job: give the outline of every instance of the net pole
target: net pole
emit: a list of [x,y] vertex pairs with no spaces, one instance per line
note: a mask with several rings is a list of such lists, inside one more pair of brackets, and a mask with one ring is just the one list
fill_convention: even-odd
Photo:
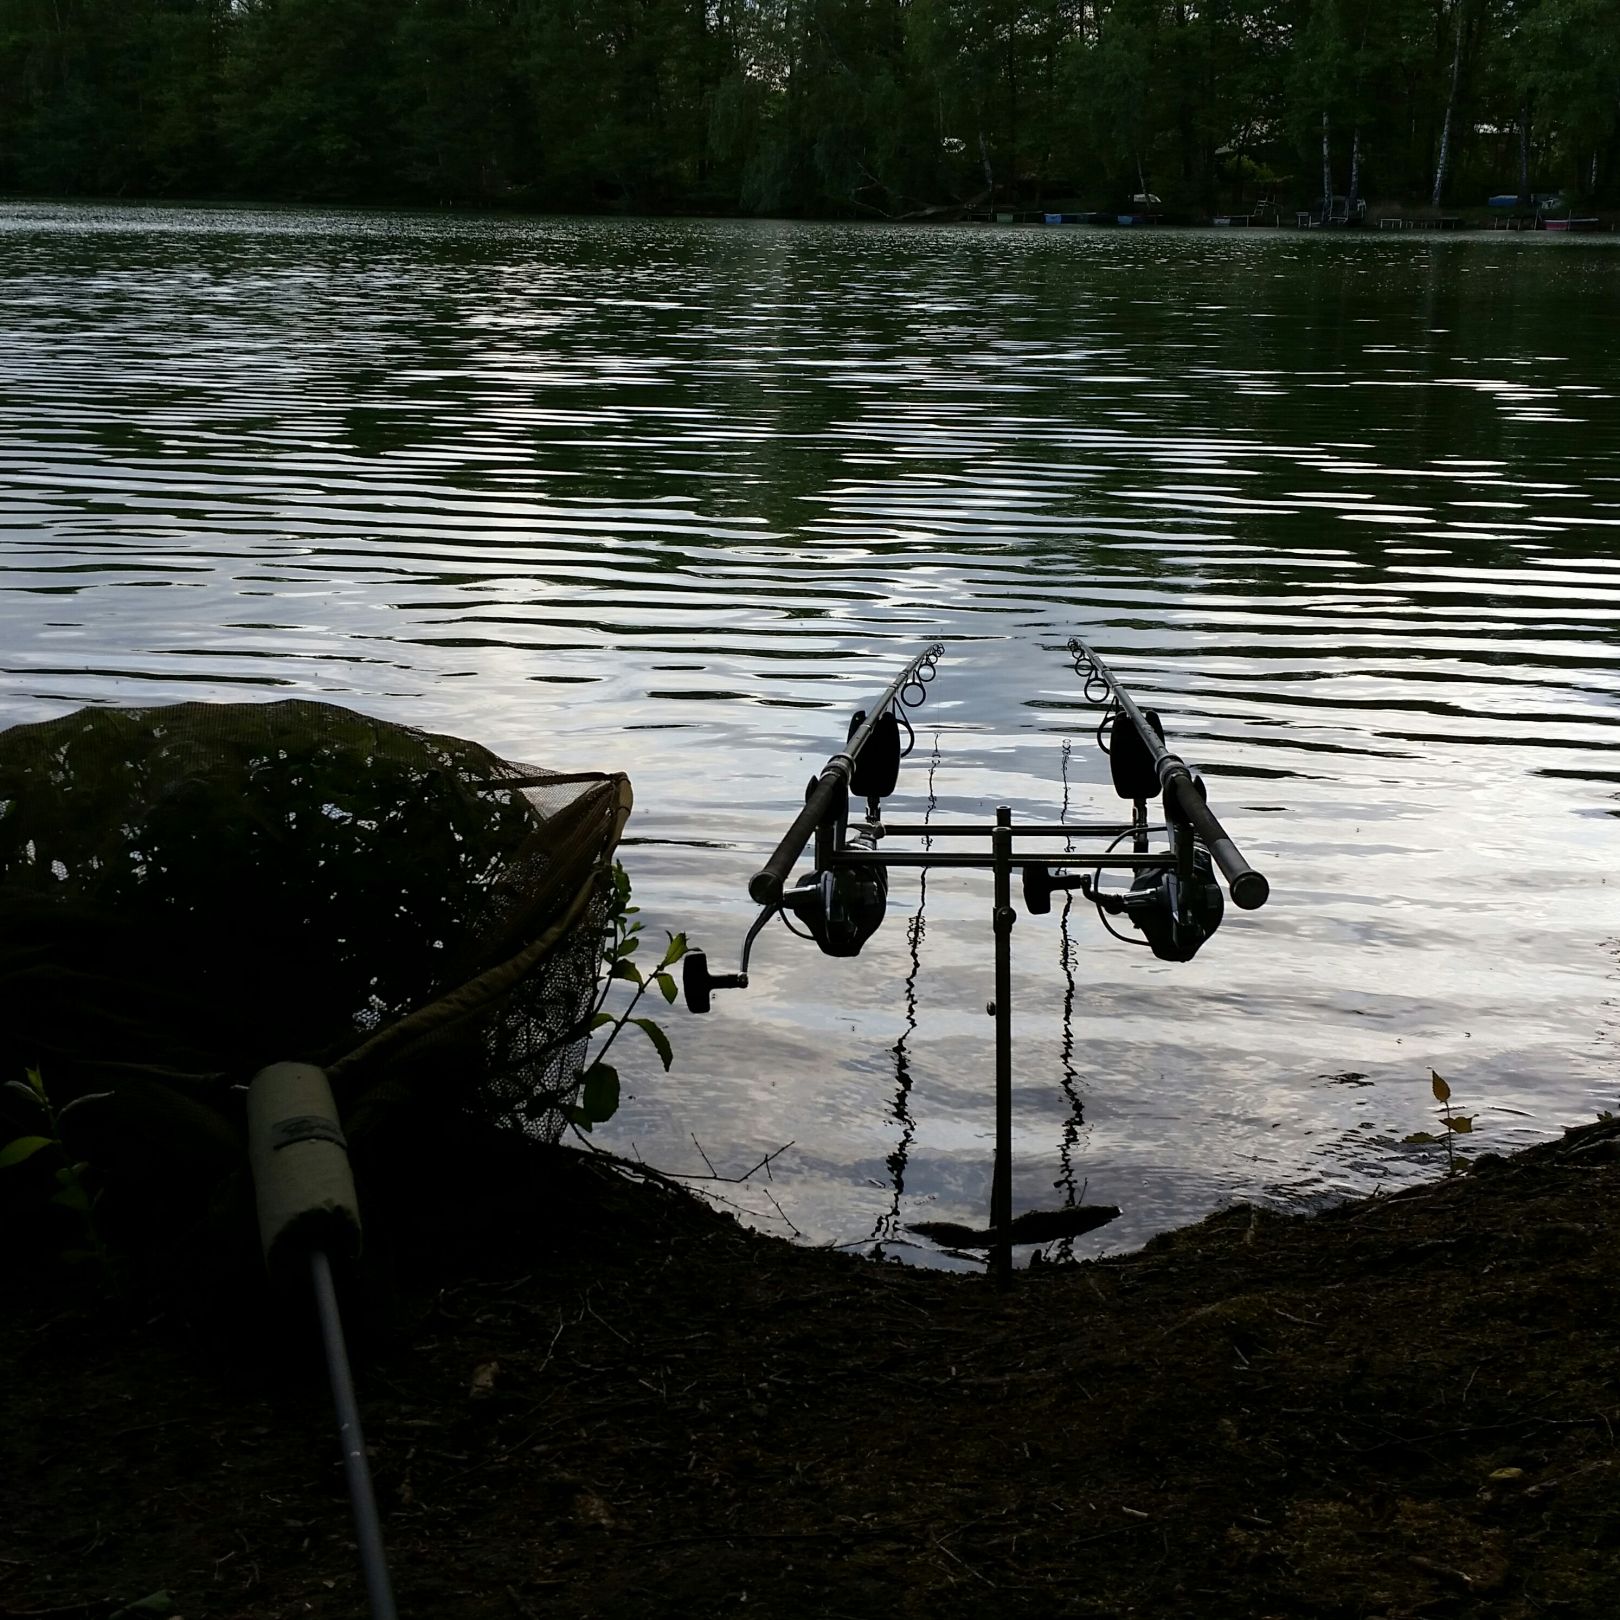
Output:
[[372,1620],[398,1620],[382,1538],[380,1521],[368,1463],[330,1262],[325,1251],[317,1248],[310,1252],[311,1274],[334,1405],[338,1416],[344,1468]]

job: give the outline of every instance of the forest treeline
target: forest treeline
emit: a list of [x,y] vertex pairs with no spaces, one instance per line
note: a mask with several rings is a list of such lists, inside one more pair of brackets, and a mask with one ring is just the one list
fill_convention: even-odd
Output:
[[1448,206],[1481,204],[1489,194],[1561,192],[1572,201],[1613,202],[1620,191],[1620,0],[0,0],[0,190],[11,194],[246,198],[906,217],[937,208],[1101,207],[1147,190],[1190,215],[1270,193],[1292,207],[1332,194]]

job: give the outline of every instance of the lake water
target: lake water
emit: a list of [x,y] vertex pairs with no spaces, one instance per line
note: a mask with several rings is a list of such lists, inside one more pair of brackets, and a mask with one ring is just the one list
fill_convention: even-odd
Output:
[[[891,816],[945,818],[1117,814],[1064,642],[1078,630],[1155,706],[1274,896],[1179,967],[1109,941],[1084,903],[1015,926],[1016,1208],[1050,1207],[1078,1188],[1125,1214],[1078,1249],[1121,1248],[1238,1197],[1294,1206],[1436,1172],[1436,1150],[1401,1141],[1433,1120],[1430,1067],[1447,1075],[1479,1149],[1516,1146],[1620,1101],[1617,1082],[1620,801],[1620,239],[491,219],[327,212],[15,206],[0,207],[0,723],[39,718],[87,703],[312,696],[471,738],[551,768],[624,768],[638,793],[625,859],[650,929],[686,929],[726,970],[753,915],[744,888],[857,707],[929,639],[947,646]],[[608,1142],[672,1170],[737,1172],[791,1140],[766,1175],[727,1193],[773,1229],[862,1245],[909,1219],[983,1220],[989,1179],[992,985],[988,877],[895,874],[889,919],[857,962],[827,960],[772,926],[755,953],[753,989],[720,994],[708,1019],[669,1010],[676,1070],[638,1061]]]

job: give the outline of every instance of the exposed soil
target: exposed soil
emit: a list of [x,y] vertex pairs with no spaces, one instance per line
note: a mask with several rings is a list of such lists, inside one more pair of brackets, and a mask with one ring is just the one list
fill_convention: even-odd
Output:
[[[1620,1213],[1620,1121],[1416,1189],[1303,1218],[1232,1209],[1126,1257],[1019,1273],[1005,1295],[985,1279],[883,1265],[752,1234],[692,1199],[571,1154],[484,1143],[420,1154],[431,1203],[372,1178],[373,1282],[350,1298],[361,1400],[401,1612],[409,1617],[768,1616],[1526,1617],[1620,1615],[1620,1308],[1611,1259]],[[105,1306],[28,1276],[8,1284],[0,1458],[0,1615],[99,1619],[162,1589],[185,1620],[365,1613],[331,1409],[302,1310],[271,1304],[247,1263],[213,1257],[197,1283]]]

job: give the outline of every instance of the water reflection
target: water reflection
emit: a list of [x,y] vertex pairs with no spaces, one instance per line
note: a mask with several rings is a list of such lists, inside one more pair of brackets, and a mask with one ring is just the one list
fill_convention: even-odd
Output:
[[[1077,1068],[1074,1017],[1077,988],[1078,949],[1071,926],[1075,892],[1065,890],[1059,916],[1059,961],[1064,981],[1059,1052],[1059,1081],[1069,1112],[1063,1121],[1058,1146],[1058,1175],[1053,1185],[1061,1193],[1060,1208],[1072,1208],[1084,1201],[1085,1187],[1076,1180],[1082,1169],[1077,1163],[1085,1121],[1081,1078]],[[1071,806],[1070,766],[1073,744],[1064,738],[1061,749],[1062,798],[1058,821],[1068,824]],[[1052,1247],[1054,1259],[1074,1258],[1074,1238],[1064,1238]],[[1064,852],[1073,852],[1073,839],[1065,839]]]
[[[0,207],[0,711],[15,721],[89,702],[309,694],[477,737],[514,758],[628,769],[637,784],[634,872],[646,916],[724,949],[749,920],[741,887],[848,717],[905,657],[936,636],[950,644],[937,686],[939,815],[1054,814],[1065,739],[1077,812],[1106,790],[1061,646],[1081,629],[1156,708],[1277,890],[1260,918],[1231,917],[1212,953],[1178,970],[1125,959],[1078,914],[1071,961],[1028,928],[1017,938],[1019,1207],[1071,1174],[1127,1214],[1091,1245],[1128,1243],[1232,1195],[1308,1200],[1421,1171],[1397,1145],[1422,1120],[1429,1065],[1449,1074],[1489,1146],[1515,1142],[1613,1101],[1615,728],[1620,565],[1603,551],[1620,519],[1612,318],[1618,244],[1590,239],[939,230],[692,222],[525,221],[303,211]],[[938,872],[927,890],[929,993],[912,1029],[902,1009],[918,892],[897,883],[892,916],[856,967],[767,950],[747,999],[675,1027],[678,1083],[637,1075],[618,1139],[679,1168],[693,1131],[734,1169],[792,1138],[772,1186],[795,1223],[817,1239],[848,1241],[918,1214],[978,1220],[988,1182],[987,902],[980,885]],[[896,1193],[896,1042],[918,1099]]]
[[[895,1064],[895,1094],[891,1112],[900,1129],[898,1138],[886,1161],[894,1198],[872,1229],[873,1258],[885,1258],[884,1241],[904,1242],[900,1211],[905,1194],[905,1172],[917,1122],[912,1112],[912,1075],[907,1047],[918,1026],[918,983],[921,971],[921,951],[925,936],[928,869],[917,872],[918,895],[915,913],[906,923],[909,968],[904,985],[905,1027],[893,1049]],[[927,800],[922,818],[924,826],[930,823],[938,801],[933,787],[940,759],[937,733],[928,767]],[[925,852],[933,847],[933,837],[924,833],[920,846]],[[896,714],[904,720],[904,709],[896,709]]]

